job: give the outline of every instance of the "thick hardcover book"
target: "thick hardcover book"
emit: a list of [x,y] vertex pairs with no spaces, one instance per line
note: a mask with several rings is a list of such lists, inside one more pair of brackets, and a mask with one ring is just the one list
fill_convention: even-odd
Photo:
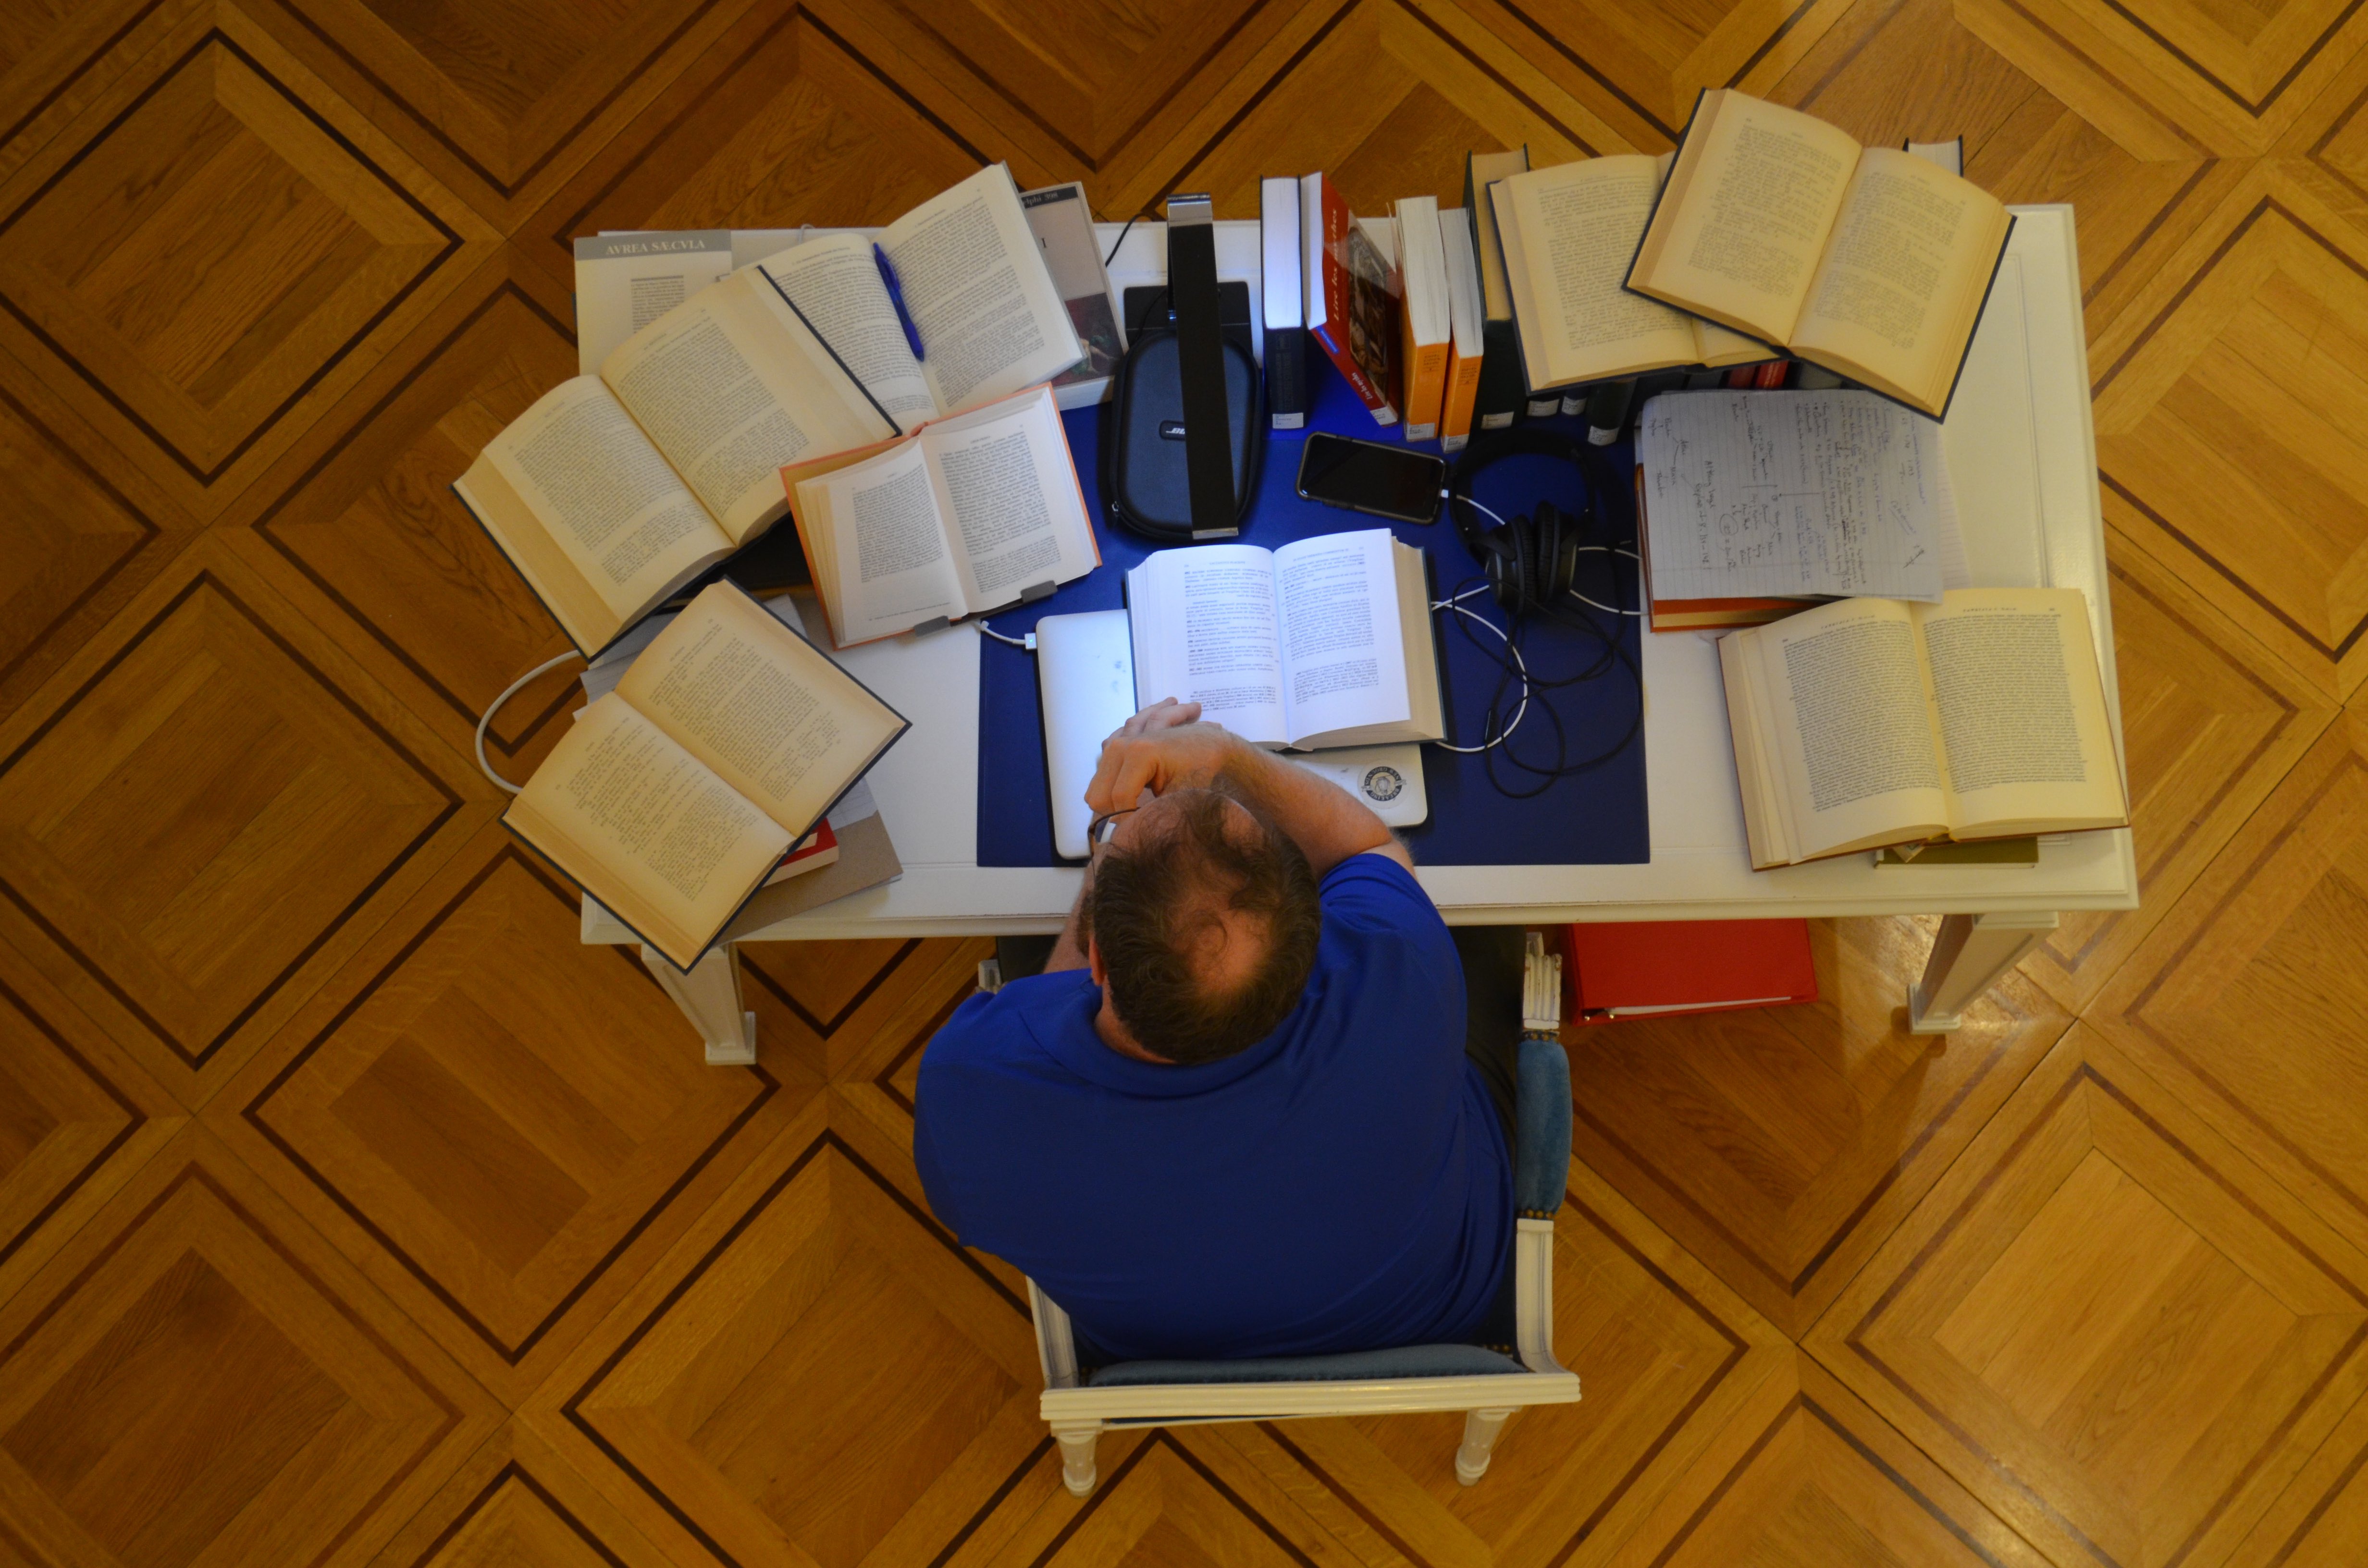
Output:
[[799,844],[820,830],[828,810],[909,727],[904,719],[808,642],[727,583],[708,588],[642,652],[614,689],[588,706],[506,810],[503,824],[559,867],[676,966],[686,971]]
[[1944,418],[2014,221],[1999,200],[1951,171],[1947,158],[1861,144],[1842,131],[1814,117],[1726,88],[1702,91],[1626,276],[1627,289],[1783,348],[1933,418]]
[[1752,864],[1759,869],[1893,845],[2011,837],[2126,826],[2129,809],[2085,599],[2078,588],[1949,590],[1937,605],[1876,598],[1840,599],[1771,624],[1730,632],[1718,644]]
[[1486,430],[1511,426],[1526,402],[1508,279],[1487,186],[1529,169],[1527,147],[1512,151],[1468,153],[1463,206],[1473,230],[1473,243],[1478,265],[1484,312],[1482,369],[1474,401],[1474,429]]
[[1303,428],[1308,405],[1304,363],[1305,345],[1300,181],[1285,176],[1261,180],[1261,222],[1264,378],[1271,423],[1275,429]]

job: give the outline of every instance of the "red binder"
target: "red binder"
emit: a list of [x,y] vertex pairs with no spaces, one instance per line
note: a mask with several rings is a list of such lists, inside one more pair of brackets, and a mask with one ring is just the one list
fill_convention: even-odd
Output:
[[1623,1018],[1722,1011],[1814,1002],[1818,994],[1804,919],[1779,919],[1572,925],[1565,929],[1565,1020],[1596,1025]]

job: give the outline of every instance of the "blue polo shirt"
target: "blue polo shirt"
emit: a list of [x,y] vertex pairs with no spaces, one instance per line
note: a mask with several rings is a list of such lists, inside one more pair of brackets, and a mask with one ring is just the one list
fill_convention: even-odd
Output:
[[996,1254],[1030,1274],[1098,1347],[1119,1359],[1319,1354],[1472,1338],[1481,1328],[1508,1265],[1513,1226],[1509,1155],[1492,1099],[1463,1050],[1464,993],[1458,957],[1443,921],[1408,871],[1383,856],[1358,855],[1333,869],[1321,883],[1322,936],[1302,1002],[1273,1034],[1241,1054],[1196,1067],[1147,1063],[1110,1051],[1093,1028],[1100,995],[1084,970],[1023,979],[966,1002],[927,1047],[919,1074],[914,1153],[932,1209],[963,1243]]

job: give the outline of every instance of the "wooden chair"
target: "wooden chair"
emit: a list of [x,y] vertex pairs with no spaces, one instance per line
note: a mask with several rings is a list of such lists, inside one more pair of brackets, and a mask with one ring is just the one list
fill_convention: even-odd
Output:
[[1309,1416],[1447,1411],[1467,1413],[1454,1467],[1460,1483],[1473,1485],[1486,1471],[1497,1436],[1514,1411],[1527,1405],[1577,1402],[1581,1396],[1579,1378],[1555,1362],[1552,1347],[1554,1218],[1566,1187],[1572,1111],[1567,1058],[1559,1043],[1560,959],[1544,953],[1541,936],[1530,933],[1518,1072],[1514,1179],[1517,1215],[1514,1261],[1515,1357],[1469,1344],[1426,1345],[1317,1357],[1208,1361],[1136,1361],[1081,1371],[1069,1317],[1030,1279],[1029,1295],[1045,1385],[1039,1409],[1062,1449],[1064,1483],[1075,1495],[1086,1496],[1097,1482],[1096,1444],[1103,1429]]

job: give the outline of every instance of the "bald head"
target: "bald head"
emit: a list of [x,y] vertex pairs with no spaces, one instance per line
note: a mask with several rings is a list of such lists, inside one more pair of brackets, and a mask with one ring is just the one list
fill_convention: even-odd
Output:
[[1165,1060],[1183,1063],[1215,1061],[1246,1049],[1272,1031],[1296,1005],[1313,963],[1320,922],[1315,880],[1304,857],[1290,838],[1238,800],[1207,790],[1173,790],[1121,821],[1110,845],[1094,866],[1081,922],[1109,983],[1112,1008],[1138,1043]]

